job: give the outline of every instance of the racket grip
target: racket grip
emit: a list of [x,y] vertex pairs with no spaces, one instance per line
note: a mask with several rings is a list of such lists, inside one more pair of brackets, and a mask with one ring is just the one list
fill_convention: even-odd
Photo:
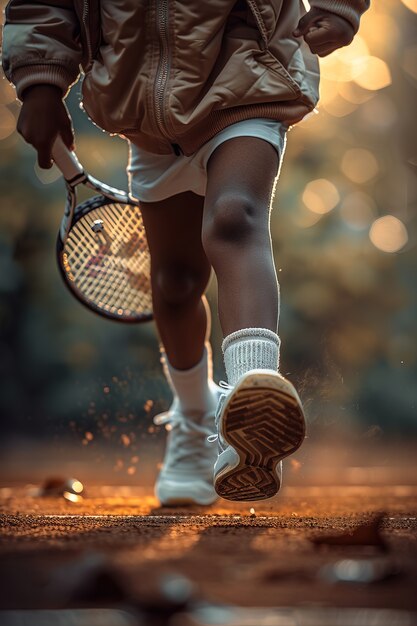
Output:
[[52,147],[52,157],[55,163],[60,170],[67,181],[70,181],[84,172],[83,168],[74,152],[71,152],[64,143],[60,135],[58,135]]

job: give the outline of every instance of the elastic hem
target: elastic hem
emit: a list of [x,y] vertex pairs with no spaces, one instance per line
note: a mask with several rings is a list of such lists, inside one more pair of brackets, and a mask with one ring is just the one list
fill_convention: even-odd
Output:
[[313,105],[300,102],[294,103],[287,103],[264,103],[253,105],[246,105],[218,111],[214,111],[198,124],[196,125],[183,136],[178,136],[178,142],[185,156],[189,156],[198,150],[203,145],[228,126],[235,123],[253,118],[266,118],[279,122],[287,129],[292,125],[304,118],[308,113],[314,109]]
[[223,353],[233,342],[256,338],[260,339],[269,340],[280,346],[280,339],[277,334],[269,329],[263,328],[245,328],[234,332],[225,337],[222,343],[222,349]]
[[201,357],[200,361],[190,368],[189,369],[181,370],[173,367],[165,355],[166,361],[169,368],[170,372],[172,372],[176,377],[184,379],[188,379],[196,374],[198,374],[202,367],[206,367],[205,366],[208,356],[208,352],[205,345],[203,351],[202,357]]
[[133,183],[130,186],[130,195],[132,199],[138,202],[144,202],[148,203],[159,202],[164,200],[175,195],[189,191],[190,191],[204,198],[204,194],[201,194],[191,189],[190,190],[188,186],[184,186],[184,188],[177,189],[173,192],[163,191],[159,195],[157,192],[157,186],[149,190],[149,194],[143,193],[143,187],[139,184],[137,185]]
[[[315,104],[302,99],[291,101],[264,103],[249,105],[243,105],[214,111],[199,122],[176,136],[175,141],[180,147],[184,156],[190,157],[201,148],[207,142],[227,127],[240,121],[258,118],[269,119],[281,123],[287,130],[315,110]],[[171,154],[172,150],[167,146],[165,152],[159,152],[156,148],[159,140],[139,132],[125,131],[122,135],[134,144],[154,154]]]
[[12,80],[16,87],[17,96],[21,101],[23,92],[29,87],[33,85],[48,84],[56,86],[61,89],[64,98],[69,88],[78,77],[78,73],[76,76],[64,65],[60,65],[58,61],[49,63],[28,64],[12,70]]
[[[350,23],[356,33],[358,31],[360,22],[360,15],[369,7],[364,7],[363,10],[357,9],[351,6],[352,3],[345,0],[311,0],[311,6],[315,8],[326,10],[345,19]],[[357,4],[364,4],[364,2],[357,2]]]

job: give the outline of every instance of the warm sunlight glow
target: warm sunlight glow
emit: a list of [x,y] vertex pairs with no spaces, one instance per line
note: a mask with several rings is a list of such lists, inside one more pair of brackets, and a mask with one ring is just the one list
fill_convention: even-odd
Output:
[[341,165],[341,169],[343,173],[347,178],[356,183],[364,183],[375,177],[378,172],[378,163],[374,155],[369,150],[358,148],[353,148],[346,151],[343,157]]
[[337,189],[335,185],[326,179],[318,179],[310,182],[306,185],[302,198],[304,203],[310,211],[320,214],[324,214],[329,212],[338,204],[340,197]]
[[417,0],[402,0],[402,3],[411,11],[415,13],[417,13]]
[[323,102],[323,107],[326,111],[326,112],[335,117],[343,117],[353,112],[357,107],[357,105],[353,103],[348,101],[343,97],[337,93],[336,97],[330,100]]
[[82,493],[84,489],[84,488],[83,484],[79,481],[78,480],[74,480],[72,484],[72,488],[75,493],[78,494]]
[[8,137],[15,131],[16,121],[14,116],[6,106],[0,105],[0,140],[6,139]]
[[349,46],[341,48],[330,55],[320,60],[321,76],[326,79],[336,81],[351,81],[363,71],[363,57],[369,56],[369,49],[363,38],[358,34]]
[[413,78],[417,81],[417,45],[413,45],[406,48],[403,55],[402,66],[405,71]]
[[362,68],[359,74],[355,76],[354,81],[361,87],[368,90],[373,91],[385,88],[391,84],[391,73],[386,62],[379,58],[374,56],[369,56],[358,60],[358,62]]
[[341,205],[340,210],[341,216],[345,223],[357,230],[368,228],[374,219],[376,211],[375,203],[369,195],[361,191],[357,191],[349,194],[345,197]]
[[376,220],[372,225],[369,234],[371,242],[380,250],[384,252],[395,253],[404,247],[408,240],[407,230],[404,224],[396,217],[392,215],[386,215]]

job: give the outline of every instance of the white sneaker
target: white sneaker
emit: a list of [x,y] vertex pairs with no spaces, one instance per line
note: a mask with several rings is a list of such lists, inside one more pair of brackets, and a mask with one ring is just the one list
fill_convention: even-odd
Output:
[[216,414],[217,435],[210,437],[210,441],[218,440],[219,452],[214,469],[214,486],[217,493],[225,499],[243,501],[259,500],[273,497],[280,490],[282,473],[282,459],[296,451],[303,442],[305,435],[305,421],[301,401],[292,384],[278,373],[272,370],[256,369],[246,373],[239,380],[234,388],[222,381],[220,385],[227,390],[221,396]]
[[[218,498],[213,485],[213,466],[217,456],[216,451],[208,441],[208,437],[215,432],[215,409],[203,415],[185,415],[181,412],[178,399],[174,398],[172,405],[168,411],[155,416],[154,423],[158,425],[163,424],[169,424],[169,431],[163,466],[155,484],[155,494],[161,504],[169,506],[189,504],[210,505]],[[218,386],[213,383],[213,407],[217,405],[222,391]]]

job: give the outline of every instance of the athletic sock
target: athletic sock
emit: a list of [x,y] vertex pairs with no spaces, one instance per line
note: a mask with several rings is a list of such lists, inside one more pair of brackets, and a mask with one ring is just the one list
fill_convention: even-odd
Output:
[[232,333],[225,337],[222,344],[222,348],[224,359],[227,378],[230,385],[235,385],[241,376],[247,372],[254,369],[266,369],[273,370],[277,372],[279,367],[279,358],[280,340],[277,334],[268,329],[262,328],[246,328]]
[[185,370],[179,370],[175,368],[170,364],[165,352],[161,347],[161,361],[165,375],[173,393],[178,399],[180,404],[180,408],[185,414],[190,413],[199,413],[203,414],[215,410],[217,402],[213,393],[215,386],[212,376],[212,350],[209,341],[205,341],[203,355],[200,361],[196,365],[189,369]]

